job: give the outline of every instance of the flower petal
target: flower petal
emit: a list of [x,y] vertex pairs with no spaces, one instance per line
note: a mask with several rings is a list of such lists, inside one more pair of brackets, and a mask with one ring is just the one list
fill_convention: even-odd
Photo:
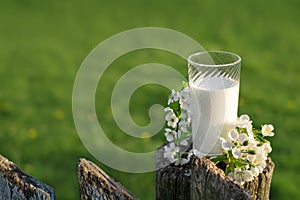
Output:
[[229,131],[228,136],[228,138],[232,141],[236,141],[238,138],[239,136],[239,132],[238,134],[237,130],[234,129],[234,130]]
[[248,136],[244,133],[240,133],[238,137],[238,141],[241,145],[242,144],[246,141],[248,140]]
[[262,130],[262,134],[265,136],[270,136],[270,137],[274,136],[274,133],[272,132],[274,129],[273,125],[269,124],[265,124],[264,126],[263,124]]
[[250,170],[245,170],[243,173],[243,180],[246,181],[252,181],[253,180],[253,176]]
[[226,151],[231,150],[233,146],[233,143],[229,141],[223,140],[222,143],[222,149],[224,149]]
[[232,154],[236,159],[237,157],[237,159],[241,157],[242,153],[241,155],[241,150],[240,149],[235,147],[235,148],[232,149]]
[[265,143],[262,145],[263,151],[265,151],[266,153],[270,153],[272,150],[272,148],[269,143]]
[[259,175],[259,169],[255,167],[252,167],[250,170],[253,176],[256,177]]
[[186,146],[188,145],[188,141],[185,139],[184,141],[183,139],[180,143],[181,145]]

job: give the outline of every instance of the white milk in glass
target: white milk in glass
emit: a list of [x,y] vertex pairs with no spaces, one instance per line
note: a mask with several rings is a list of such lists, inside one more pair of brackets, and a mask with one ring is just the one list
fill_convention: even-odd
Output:
[[221,154],[221,148],[219,142],[219,138],[222,133],[226,127],[237,119],[238,100],[239,92],[239,82],[226,78],[214,77],[200,80],[201,81],[197,83],[190,83],[191,91],[191,102],[192,124],[193,144],[196,149],[205,155],[216,155]]

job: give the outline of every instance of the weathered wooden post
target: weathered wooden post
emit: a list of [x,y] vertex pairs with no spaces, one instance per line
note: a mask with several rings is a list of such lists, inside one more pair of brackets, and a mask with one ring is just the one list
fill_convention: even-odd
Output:
[[13,199],[24,200],[55,200],[54,190],[49,186],[26,174],[21,171],[15,164],[4,157],[0,155],[0,200],[9,200]]
[[164,145],[156,151],[156,164],[155,187],[155,194],[156,200],[198,200],[202,199],[207,200],[219,199],[222,200],[226,199],[255,200],[264,200],[269,199],[269,194],[272,176],[274,168],[274,164],[269,157],[267,161],[267,166],[262,173],[252,181],[244,185],[243,187],[226,176],[223,171],[219,168],[211,161],[209,159],[193,157],[190,163],[183,166],[178,166],[170,165],[163,157],[163,153]]
[[136,200],[137,198],[132,194],[124,187],[120,183],[116,182],[102,170],[92,162],[85,159],[79,159],[78,164],[78,179],[80,194],[80,200],[94,200],[98,199],[103,200]]

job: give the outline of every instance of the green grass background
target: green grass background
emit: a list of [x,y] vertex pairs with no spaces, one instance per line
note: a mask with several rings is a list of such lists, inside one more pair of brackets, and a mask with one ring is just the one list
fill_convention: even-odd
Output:
[[[153,199],[154,191],[154,173],[130,174],[117,171],[104,166],[90,155],[81,142],[77,134],[72,117],[72,89],[76,74],[82,61],[97,44],[114,34],[136,27],[155,26],[173,29],[189,35],[200,43],[206,50],[224,50],[239,53],[242,58],[242,69],[239,113],[249,113],[256,126],[266,123],[274,123],[276,135],[272,140],[273,151],[271,155],[276,165],[271,190],[271,199],[300,199],[299,155],[300,151],[300,66],[299,62],[300,48],[300,28],[299,24],[300,14],[300,1],[296,0],[281,1],[277,0],[254,1],[226,0],[180,0],[164,1],[154,0],[148,1],[144,0],[78,1],[1,0],[0,6],[0,153],[16,163],[27,173],[47,183],[55,188],[57,199],[79,199],[76,172],[76,165],[78,158],[83,157],[90,159],[127,187],[141,199]],[[162,133],[150,139],[134,139],[123,133],[114,122],[109,105],[111,92],[117,80],[128,70],[138,64],[153,62],[168,64],[186,75],[187,63],[175,55],[156,50],[143,50],[126,54],[115,61],[105,73],[99,84],[96,97],[96,105],[98,116],[107,135],[115,144],[129,150],[140,152],[153,150],[165,141]],[[154,103],[164,104],[169,92],[164,88],[156,86],[145,86],[136,91],[131,100],[132,104],[130,110],[135,121],[140,124],[148,124],[148,107]]]

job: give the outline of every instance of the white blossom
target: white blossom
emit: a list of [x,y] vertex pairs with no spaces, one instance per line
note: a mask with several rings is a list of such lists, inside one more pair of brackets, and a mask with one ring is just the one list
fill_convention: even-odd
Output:
[[207,154],[203,153],[202,153],[196,149],[192,149],[190,152],[194,153],[192,154],[200,158],[207,156]]
[[183,112],[181,114],[181,119],[185,120],[187,117],[187,113]]
[[260,173],[262,173],[266,166],[266,161],[262,161],[262,163],[261,161],[257,167]]
[[[261,173],[262,173],[266,166],[266,162],[268,155],[272,150],[270,143],[266,140],[263,144],[261,140],[257,140],[257,132],[253,128],[249,115],[244,114],[237,118],[236,122],[225,124],[222,134],[219,140],[223,151],[223,155],[230,156],[229,162],[233,162],[238,161],[235,163],[231,163],[230,170],[234,170],[228,173],[228,176],[237,182],[243,184],[248,181],[251,181]],[[188,142],[191,137],[191,132],[190,128],[191,120],[191,112],[189,107],[190,99],[189,87],[186,87],[178,92],[172,89],[172,92],[168,99],[168,105],[174,102],[178,102],[180,107],[179,112],[175,114],[171,107],[165,108],[166,116],[165,118],[169,127],[165,129],[165,134],[167,141],[172,142],[164,147],[164,157],[176,165],[183,165],[189,162],[192,154],[198,157],[203,157],[208,156],[195,149],[193,149],[188,152],[181,152],[181,147],[189,144]],[[265,124],[260,131],[265,136],[274,136],[274,127],[270,124]]]
[[167,107],[163,110],[168,113],[168,112],[172,112],[173,114],[173,110],[169,107]]
[[171,142],[172,141],[175,139],[176,135],[176,131],[172,130],[168,128],[165,129],[165,134],[167,141]]
[[183,165],[189,162],[190,160],[190,158],[182,158],[180,164]]
[[253,179],[253,175],[251,171],[249,170],[244,170],[243,173],[243,181],[247,182],[248,181],[252,181]]
[[183,120],[181,119],[179,123],[178,122],[179,129],[183,132],[188,132],[188,130],[190,123],[187,122],[189,121]]
[[265,153],[270,153],[272,150],[272,148],[269,143],[264,143],[262,146],[263,151],[267,152]]
[[173,128],[176,128],[177,126],[177,124],[179,120],[176,115],[172,112],[169,112],[166,116],[167,125]]
[[187,139],[183,139],[180,143],[180,145],[185,146],[189,145],[188,144],[188,140]]
[[262,130],[262,134],[265,136],[270,136],[270,137],[274,136],[274,131],[273,133],[274,128],[273,125],[269,124],[265,124],[264,126],[263,124]]
[[251,125],[252,125],[252,121],[250,121],[250,117],[248,115],[244,114],[240,116],[237,121],[237,126],[241,128],[246,128]]
[[191,113],[190,109],[185,111],[186,115],[186,120],[190,125],[191,121]]
[[[189,140],[191,136],[190,130],[191,118],[191,113],[189,109],[189,88],[185,86],[181,91],[177,92],[173,89],[171,94],[168,99],[168,105],[174,102],[178,102],[180,106],[179,112],[180,116],[177,116],[172,108],[173,105],[164,109],[166,113],[165,119],[169,128],[165,128],[165,134],[167,141],[172,142],[164,148],[164,157],[168,159],[172,163],[176,165],[180,165],[185,164],[189,161],[192,154],[190,152],[188,156],[184,155],[186,153],[180,151],[180,146],[187,146]],[[176,145],[174,142],[175,139]]]
[[230,141],[228,141],[222,137],[220,139],[222,147],[223,150],[228,151],[232,149],[233,145],[234,144]]
[[241,184],[242,186],[244,182],[243,179],[243,174],[241,169],[239,168],[235,168],[233,174],[234,180]]
[[252,150],[256,148],[257,146],[257,141],[253,140],[255,139],[250,139],[248,145],[247,146],[248,150]]
[[[256,177],[265,169],[266,165],[267,156],[272,150],[269,141],[262,144],[255,139],[253,131],[252,123],[248,115],[243,115],[237,119],[236,127],[228,128],[226,130],[227,133],[223,134],[220,138],[220,142],[223,150],[226,151],[231,151],[233,158],[238,159],[245,162],[245,165],[234,168],[234,171],[229,173],[228,176],[241,184],[248,181],[252,181]],[[264,135],[272,136],[273,127],[268,125],[265,125],[264,131]],[[237,127],[241,129],[236,129]]]
[[179,161],[181,166],[182,165],[183,165],[189,162],[191,157],[193,154],[191,151],[189,151],[186,157],[185,159],[185,157],[180,159]]
[[190,94],[189,87],[187,87],[183,88],[180,92],[178,92],[177,96],[178,94],[179,100],[179,101],[184,102],[190,101],[189,100]]
[[246,141],[248,140],[248,136],[244,133],[240,133],[238,138],[238,142],[241,144],[242,144]]
[[235,148],[232,149],[232,153],[233,157],[237,158],[237,159],[241,157],[242,155],[240,148],[235,147]]
[[228,138],[232,141],[236,141],[238,139],[239,135],[239,133],[234,129],[235,130],[231,130],[228,134]]
[[169,144],[169,146],[165,146],[164,149],[164,158],[166,158],[172,163],[176,162],[177,160],[178,162],[177,154],[180,150],[180,148],[179,147],[175,145],[176,144],[172,142],[172,143]]
[[167,107],[163,110],[166,112],[167,112],[165,119],[166,119],[167,123],[168,126],[174,128],[178,127],[177,126],[177,124],[179,120],[178,118],[170,107]]
[[179,130],[178,133],[178,137],[176,138],[180,139],[180,145],[185,146],[189,145],[188,144],[188,139],[184,133],[185,132],[183,132]]
[[251,170],[244,170],[239,168],[235,168],[234,171],[235,172],[231,172],[227,175],[231,178],[242,185],[245,183],[243,182],[252,181],[254,178],[253,174]]
[[253,176],[256,177],[259,175],[259,169],[256,167],[252,167],[250,170]]
[[185,88],[181,90],[181,91],[177,93],[178,98],[179,96],[179,101],[180,107],[184,110],[189,110],[189,103],[190,99],[189,98],[190,96],[189,87],[185,87]]
[[256,160],[259,164],[260,163],[267,160],[267,156],[265,152],[261,151],[259,152],[257,152]]
[[239,119],[240,122],[244,122],[245,123],[246,122],[247,124],[250,120],[250,117],[246,114],[244,114],[240,116]]
[[252,163],[254,163],[256,159],[256,155],[251,154],[247,154],[247,160],[251,162]]
[[179,100],[179,98],[175,90],[173,89],[172,88],[172,92],[170,96],[169,95],[168,104],[169,106],[170,104]]

